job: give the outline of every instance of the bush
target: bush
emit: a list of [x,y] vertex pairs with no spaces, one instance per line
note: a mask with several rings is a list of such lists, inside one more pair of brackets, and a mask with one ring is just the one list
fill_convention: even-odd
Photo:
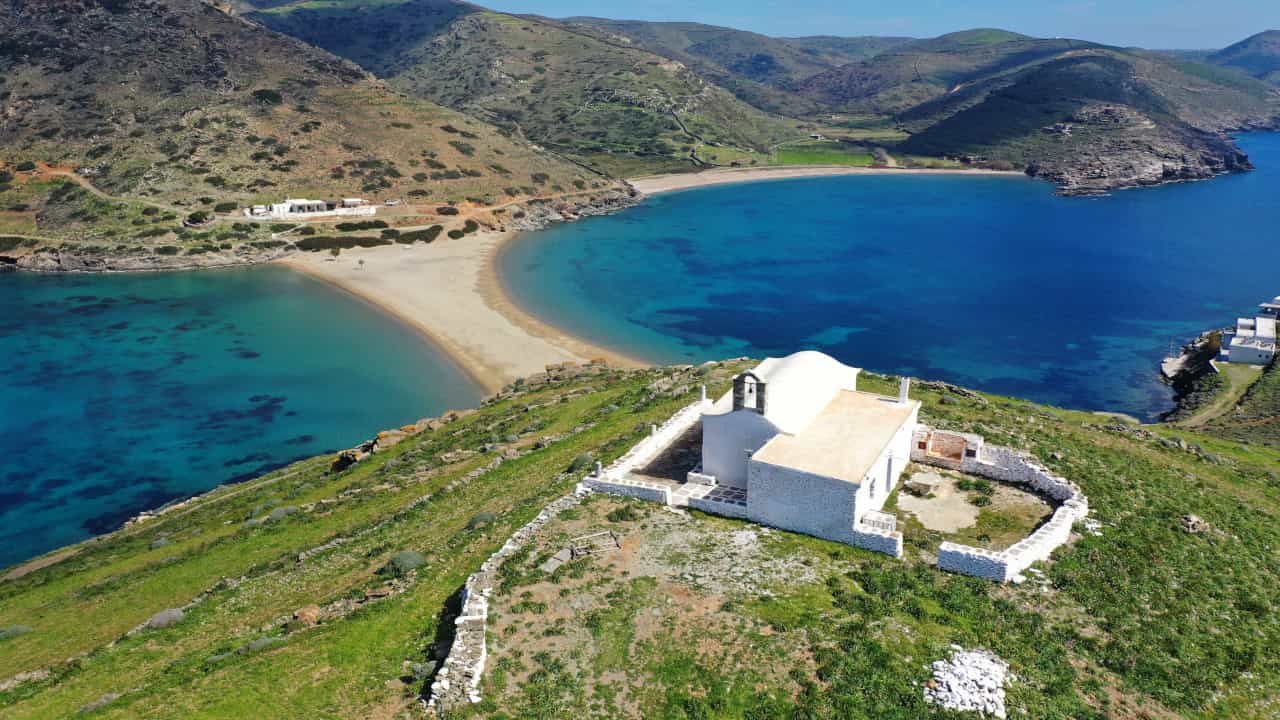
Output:
[[36,170],[36,164],[31,161],[26,161],[19,163],[15,166],[17,171],[24,172],[28,172]]
[[425,558],[421,553],[406,550],[399,552],[392,556],[379,572],[392,577],[401,577],[425,564]]
[[349,222],[339,223],[334,227],[341,232],[347,232],[386,228],[389,226],[385,221],[376,220],[371,221]]
[[612,522],[626,522],[639,520],[643,516],[633,507],[628,505],[616,509],[607,514],[606,518]]
[[397,241],[404,244],[409,244],[415,242],[422,242],[429,243],[435,240],[443,231],[442,225],[434,225],[426,229],[417,231],[401,232]]
[[460,214],[459,209],[451,206],[442,206],[437,209],[437,214],[445,216],[456,216]]
[[449,141],[449,144],[457,150],[463,155],[469,157],[475,155],[475,148],[471,144],[459,141]]
[[397,239],[401,234],[399,230],[391,228],[381,230],[381,237],[388,239]]
[[280,92],[272,89],[261,89],[253,92],[252,95],[257,102],[264,105],[279,105],[283,102],[283,98]]
[[480,228],[479,224],[475,221],[470,219],[465,222],[464,226],[463,231],[468,234],[476,232]]
[[218,213],[230,213],[235,211],[238,207],[238,203],[234,202],[222,202],[216,204],[213,209]]
[[452,230],[448,231],[448,237],[452,239],[459,239],[464,238],[466,234],[463,230],[457,229]]
[[166,256],[174,256],[180,254],[181,248],[174,246],[163,246],[155,248],[154,252],[159,255]]
[[315,236],[301,239],[294,243],[299,250],[311,252],[324,250],[347,249],[358,247],[368,248],[393,244],[391,240],[377,237],[351,237]]
[[14,176],[9,172],[0,170],[0,185],[8,184],[13,181]]
[[187,215],[186,219],[189,224],[201,224],[208,221],[210,217],[209,213],[205,211],[195,211]]
[[581,472],[593,467],[595,462],[594,458],[589,454],[583,453],[574,458],[568,469],[573,473]]
[[304,236],[314,236],[317,232],[314,226],[304,226],[298,231],[299,235]]

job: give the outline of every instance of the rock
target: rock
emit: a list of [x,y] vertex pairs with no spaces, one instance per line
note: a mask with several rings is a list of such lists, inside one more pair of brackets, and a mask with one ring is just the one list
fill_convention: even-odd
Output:
[[182,621],[185,615],[183,610],[176,608],[170,608],[161,611],[152,616],[145,624],[147,629],[157,630],[171,627]]
[[276,522],[298,512],[298,508],[294,506],[283,506],[275,509],[267,516],[266,520],[270,522]]
[[96,700],[82,706],[79,710],[80,714],[89,713],[99,709],[119,699],[120,693],[106,693]]
[[1181,521],[1182,529],[1189,534],[1200,534],[1208,531],[1210,527],[1208,523],[1197,515],[1189,514],[1183,517]]
[[312,604],[296,610],[293,615],[294,619],[306,627],[313,627],[319,623],[321,616],[321,609],[318,605]]

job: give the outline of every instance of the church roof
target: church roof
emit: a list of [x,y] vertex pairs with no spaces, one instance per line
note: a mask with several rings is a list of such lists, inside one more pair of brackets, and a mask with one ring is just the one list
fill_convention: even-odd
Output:
[[919,400],[899,403],[896,399],[864,392],[840,391],[805,428],[794,434],[778,434],[752,456],[753,460],[858,484],[866,477],[881,454],[920,405]]
[[[823,353],[815,351],[803,351],[781,358],[767,358],[750,372],[766,385],[765,417],[783,433],[795,434],[806,427],[831,401],[840,390],[854,390],[860,369],[848,366]],[[716,415],[732,412],[732,396],[728,394],[719,400],[709,414]]]

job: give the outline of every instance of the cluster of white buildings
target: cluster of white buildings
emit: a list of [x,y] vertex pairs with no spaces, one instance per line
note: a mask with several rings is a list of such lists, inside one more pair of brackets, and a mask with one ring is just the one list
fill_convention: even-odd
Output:
[[1218,360],[1235,363],[1264,365],[1270,363],[1277,353],[1277,318],[1280,314],[1280,295],[1271,301],[1260,304],[1258,314],[1251,318],[1238,318],[1234,332],[1224,333]]
[[269,205],[257,205],[244,209],[245,216],[255,218],[267,218],[289,220],[296,220],[335,216],[373,216],[377,209],[367,201],[359,198],[346,198],[335,201],[296,199],[287,199],[282,202]]

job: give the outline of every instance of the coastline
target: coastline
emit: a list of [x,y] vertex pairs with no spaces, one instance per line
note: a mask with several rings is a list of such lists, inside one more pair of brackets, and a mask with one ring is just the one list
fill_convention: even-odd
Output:
[[863,175],[950,175],[987,176],[1011,176],[1026,177],[1025,173],[1017,171],[975,169],[881,168],[812,165],[746,168],[722,168],[690,173],[661,174],[630,178],[626,181],[636,190],[645,196],[711,186],[739,183],[802,178]]
[[345,250],[336,260],[322,253],[299,253],[277,261],[281,264],[320,280],[368,302],[402,321],[450,357],[487,394],[492,394],[514,380],[544,372],[549,365],[603,360],[614,367],[642,367],[650,364],[584,341],[529,314],[514,302],[503,287],[495,265],[500,251],[516,236],[515,232],[484,231],[459,239],[442,239],[429,244],[397,245]]

